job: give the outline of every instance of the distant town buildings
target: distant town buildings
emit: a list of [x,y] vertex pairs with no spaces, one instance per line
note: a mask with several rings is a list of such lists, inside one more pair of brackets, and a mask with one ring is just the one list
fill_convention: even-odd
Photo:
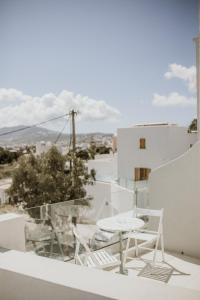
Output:
[[[112,139],[113,135],[111,134],[104,134],[99,133],[95,134],[83,134],[77,135],[77,141],[76,146],[78,150],[86,150],[93,144],[97,147],[105,146],[106,147],[112,149],[112,143],[113,143]],[[57,147],[60,152],[64,155],[68,152],[70,144],[70,141],[61,141],[57,143],[53,143],[52,141],[40,141],[36,143],[36,155],[41,155],[42,153],[46,153],[53,145]]]
[[42,142],[37,142],[36,145],[36,155],[40,155],[44,153],[48,152],[48,150],[52,147],[52,143],[50,141],[46,142],[44,141],[40,141]]

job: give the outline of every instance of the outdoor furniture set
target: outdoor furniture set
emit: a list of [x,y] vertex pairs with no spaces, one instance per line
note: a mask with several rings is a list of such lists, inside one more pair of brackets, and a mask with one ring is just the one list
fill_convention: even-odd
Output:
[[[95,251],[91,251],[86,242],[81,236],[74,225],[73,232],[76,239],[75,256],[75,262],[78,264],[102,269],[107,268],[113,266],[120,266],[120,273],[123,274],[128,273],[124,267],[127,259],[133,259],[135,258],[128,255],[131,240],[135,241],[134,242],[135,250],[135,256],[138,257],[140,249],[147,250],[153,250],[154,252],[152,263],[154,265],[156,261],[156,256],[159,245],[161,245],[162,259],[164,262],[164,249],[163,226],[163,209],[159,210],[152,210],[148,209],[136,208],[134,211],[116,215],[114,216],[97,221],[97,225],[100,230],[107,232],[113,232],[118,234],[119,240],[120,251],[119,259],[114,255],[103,249]],[[156,230],[149,230],[143,220],[144,218],[151,219],[157,219],[157,226]],[[81,244],[86,252],[80,255],[80,248]],[[123,242],[124,238],[126,241],[126,246],[124,251],[123,249]]]

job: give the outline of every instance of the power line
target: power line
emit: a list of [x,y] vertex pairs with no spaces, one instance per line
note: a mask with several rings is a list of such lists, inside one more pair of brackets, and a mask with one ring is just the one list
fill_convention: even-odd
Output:
[[52,121],[57,120],[64,117],[68,115],[69,114],[65,114],[45,121],[32,125],[21,128],[14,130],[6,132],[0,134],[0,136],[4,136],[10,134],[22,131],[32,128],[39,126]]
[[59,133],[54,143],[56,144],[60,138],[63,132],[67,125],[68,120],[69,121],[69,117],[67,120],[67,123],[66,121],[63,127]]

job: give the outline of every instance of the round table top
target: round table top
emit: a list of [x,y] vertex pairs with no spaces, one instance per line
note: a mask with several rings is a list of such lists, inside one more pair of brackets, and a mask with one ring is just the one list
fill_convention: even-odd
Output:
[[116,216],[111,217],[99,220],[98,222],[97,220],[97,226],[101,229],[103,230],[117,232],[115,231],[123,232],[127,232],[132,230],[136,230],[142,228],[144,225],[144,221],[138,218],[131,217],[127,217],[119,216],[116,215]]

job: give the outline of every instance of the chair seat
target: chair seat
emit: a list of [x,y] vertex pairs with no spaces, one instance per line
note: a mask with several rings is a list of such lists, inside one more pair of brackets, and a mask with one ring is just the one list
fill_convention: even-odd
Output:
[[93,252],[88,255],[87,256],[86,265],[89,267],[99,267],[97,266],[101,267],[99,268],[108,266],[107,267],[115,265],[119,265],[120,263],[115,256],[110,254],[104,250],[100,250],[100,251]]
[[111,241],[114,236],[116,236],[116,233],[111,232],[107,231],[105,231],[98,229],[100,230],[97,230],[94,236],[95,240],[98,241],[107,242]]
[[146,241],[153,241],[157,239],[157,234],[142,232],[133,232],[129,234],[128,237],[139,240]]

